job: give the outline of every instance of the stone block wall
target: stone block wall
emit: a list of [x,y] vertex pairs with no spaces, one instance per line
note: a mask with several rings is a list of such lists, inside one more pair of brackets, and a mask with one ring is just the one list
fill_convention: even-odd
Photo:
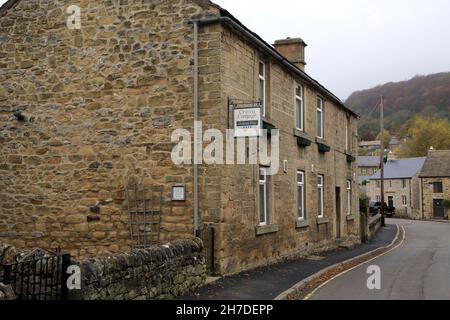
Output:
[[[422,190],[423,202],[422,214],[424,219],[428,219],[430,220],[434,218],[434,200],[450,200],[450,178],[422,178],[421,181]],[[443,193],[436,194],[434,192],[433,183],[442,183],[443,187]],[[450,209],[444,209],[445,218],[450,219]]]
[[106,257],[101,257],[84,260],[80,262],[82,277],[82,291],[71,291],[71,299],[96,300],[142,300],[171,299],[188,292],[203,285],[206,279],[206,268],[203,253],[203,243],[199,240],[178,240],[167,245],[161,246],[155,246],[146,250],[136,250],[128,253],[118,254]]
[[11,287],[12,286],[7,286],[2,283],[0,283],[0,301],[11,300],[16,300],[16,297]]
[[[193,29],[188,19],[211,14],[207,0],[102,0],[96,1],[80,0],[28,1],[22,0],[0,13],[0,240],[24,248],[39,247],[47,249],[60,247],[79,258],[128,251],[132,244],[124,189],[134,183],[164,186],[164,201],[161,242],[193,236],[192,166],[178,167],[171,162],[171,135],[174,128],[193,128]],[[68,5],[78,5],[81,9],[81,30],[69,30],[66,25]],[[171,203],[171,188],[172,184],[183,184],[187,186],[188,200],[182,203]],[[18,121],[15,115],[20,112],[26,121]]]
[[[247,269],[274,262],[282,258],[304,251],[310,251],[331,246],[338,235],[338,225],[341,236],[354,242],[359,242],[359,212],[357,183],[354,179],[356,164],[347,162],[345,146],[345,124],[346,112],[327,100],[325,104],[325,138],[332,148],[332,153],[320,154],[314,140],[313,145],[307,148],[300,148],[294,135],[295,119],[295,77],[228,28],[223,25],[221,40],[222,45],[221,64],[222,110],[227,110],[228,98],[249,101],[258,101],[258,64],[260,58],[269,62],[266,76],[270,93],[267,97],[267,120],[280,129],[280,169],[284,160],[288,160],[289,168],[287,174],[281,170],[273,179],[273,223],[279,231],[258,236],[255,230],[259,223],[258,206],[258,183],[259,167],[254,165],[224,166],[221,175],[221,219],[212,221],[218,230],[216,255],[220,272],[224,274],[234,273]],[[297,170],[305,170],[306,177],[307,226],[297,227],[297,213],[296,176]],[[314,139],[316,130],[316,97],[319,93],[312,87],[305,85],[306,131]],[[317,177],[319,173],[325,175],[325,213],[328,223],[317,225]],[[345,212],[346,180],[353,180],[351,219],[347,219]],[[351,118],[350,126],[352,150],[356,153],[357,131],[357,118]],[[337,222],[335,202],[335,187],[341,187],[341,220]],[[223,124],[227,127],[227,118],[223,117]]]

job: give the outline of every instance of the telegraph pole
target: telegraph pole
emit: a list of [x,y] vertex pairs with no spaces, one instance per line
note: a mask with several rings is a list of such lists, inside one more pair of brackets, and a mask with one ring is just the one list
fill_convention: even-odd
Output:
[[385,97],[381,95],[380,112],[380,121],[381,139],[380,160],[381,166],[380,170],[381,188],[381,213],[382,217],[381,224],[382,222],[382,227],[386,227],[385,218],[385,209],[384,205],[385,201],[385,197],[384,190],[385,192],[384,183],[384,150],[385,152],[384,143],[385,145],[384,136],[384,111]]

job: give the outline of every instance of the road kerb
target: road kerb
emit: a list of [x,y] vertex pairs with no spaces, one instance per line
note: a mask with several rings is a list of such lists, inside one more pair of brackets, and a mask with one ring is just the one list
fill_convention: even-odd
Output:
[[[396,235],[391,243],[387,246],[381,247],[353,258],[347,260],[342,262],[337,263],[320,271],[309,277],[301,281],[295,285],[291,288],[285,291],[275,298],[274,300],[288,300],[288,297],[300,291],[308,285],[328,272],[334,269],[344,266],[353,262],[373,255],[377,253],[383,254],[396,247],[396,243],[400,240],[401,230],[399,226],[400,225],[396,225],[397,229]],[[351,269],[350,267],[347,271]],[[366,263],[366,261],[362,263]]]

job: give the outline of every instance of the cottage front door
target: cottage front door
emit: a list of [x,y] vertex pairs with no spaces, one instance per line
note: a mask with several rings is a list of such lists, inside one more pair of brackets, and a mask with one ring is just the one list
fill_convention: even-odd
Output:
[[435,219],[444,219],[445,215],[444,201],[441,199],[434,199],[433,204],[433,215]]
[[393,196],[389,196],[388,199],[388,205],[390,208],[394,207],[394,198]]

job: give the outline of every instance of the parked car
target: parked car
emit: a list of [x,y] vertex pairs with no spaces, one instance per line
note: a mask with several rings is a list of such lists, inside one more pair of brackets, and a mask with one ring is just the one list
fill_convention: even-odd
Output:
[[[379,202],[371,201],[369,205],[369,211],[372,216],[374,216],[380,213],[381,211],[381,202]],[[396,211],[396,208],[393,206],[388,206],[387,203],[384,203],[384,211],[386,216],[390,218],[391,218],[395,215]]]

